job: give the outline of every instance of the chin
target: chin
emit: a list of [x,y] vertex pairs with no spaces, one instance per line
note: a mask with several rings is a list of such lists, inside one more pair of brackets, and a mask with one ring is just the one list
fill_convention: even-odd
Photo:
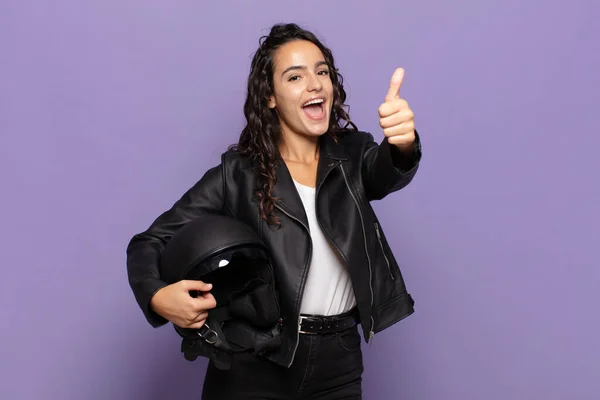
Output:
[[321,121],[317,122],[310,120],[304,123],[304,127],[303,131],[308,135],[313,136],[320,136],[328,132],[329,128],[329,124],[330,122],[328,117]]
[[311,136],[321,136],[327,133],[328,131],[328,123],[326,126],[320,127],[308,127],[304,130],[306,135]]

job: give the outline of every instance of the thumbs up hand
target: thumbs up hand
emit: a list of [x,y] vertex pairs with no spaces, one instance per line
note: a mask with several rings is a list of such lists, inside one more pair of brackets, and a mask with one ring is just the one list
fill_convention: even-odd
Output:
[[389,90],[385,98],[384,103],[380,106],[378,111],[380,116],[379,123],[383,130],[384,134],[388,139],[389,143],[394,145],[403,150],[411,149],[415,140],[414,119],[414,114],[406,101],[400,97],[400,91],[404,76],[404,69],[398,68],[394,73],[391,79]]

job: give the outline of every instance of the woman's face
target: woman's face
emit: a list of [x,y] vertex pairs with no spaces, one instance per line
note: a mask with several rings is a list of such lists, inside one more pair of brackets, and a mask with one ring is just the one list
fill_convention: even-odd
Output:
[[274,93],[269,99],[269,107],[277,110],[283,134],[296,134],[312,136],[318,136],[327,133],[333,100],[333,87],[325,59],[319,48],[311,42],[298,40],[285,44],[276,51],[274,59]]

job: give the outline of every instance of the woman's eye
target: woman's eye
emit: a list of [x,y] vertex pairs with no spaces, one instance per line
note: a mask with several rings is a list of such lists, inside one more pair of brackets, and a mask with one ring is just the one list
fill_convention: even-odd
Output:
[[328,75],[329,73],[329,71],[327,70],[323,70],[318,73],[321,75]]
[[294,81],[300,78],[298,75],[292,75],[294,76],[290,76],[288,80],[289,81]]

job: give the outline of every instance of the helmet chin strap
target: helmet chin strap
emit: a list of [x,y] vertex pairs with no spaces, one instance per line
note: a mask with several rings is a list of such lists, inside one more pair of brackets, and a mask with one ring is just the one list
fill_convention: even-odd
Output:
[[210,327],[206,322],[198,331],[198,335],[208,343],[214,345],[218,339],[218,333],[213,330]]
[[210,314],[203,326],[197,330],[183,329],[175,326],[176,331],[183,337],[181,350],[185,358],[189,361],[193,361],[200,357],[206,357],[211,359],[217,368],[225,370],[230,369],[232,357],[232,350],[227,341],[223,339],[224,335],[217,320],[210,316]]
[[[272,327],[270,332],[254,336],[251,330],[247,330],[244,334],[235,335],[237,344],[235,349],[231,346],[221,328],[221,323],[231,318],[228,308],[220,307],[209,311],[209,315],[204,325],[198,329],[186,329],[175,326],[176,331],[182,338],[181,350],[185,358],[189,361],[193,361],[200,357],[206,357],[211,359],[217,369],[227,370],[231,368],[233,354],[250,352],[258,355],[267,353],[281,345],[280,331],[281,327],[279,323]],[[230,335],[235,332],[229,332]]]

